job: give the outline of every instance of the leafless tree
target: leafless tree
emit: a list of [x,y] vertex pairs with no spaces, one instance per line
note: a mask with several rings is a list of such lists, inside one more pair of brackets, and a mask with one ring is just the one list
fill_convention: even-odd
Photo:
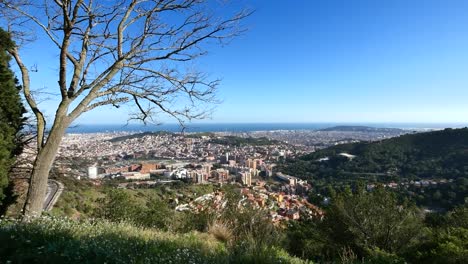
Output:
[[[99,107],[109,105],[118,106],[128,103],[137,111],[131,117],[144,121],[151,120],[155,113],[165,113],[179,121],[182,126],[187,120],[205,118],[212,104],[216,100],[215,93],[220,80],[209,80],[203,72],[192,70],[180,70],[189,62],[206,53],[205,43],[210,40],[223,42],[231,39],[243,31],[240,22],[251,13],[245,10],[241,10],[230,16],[213,14],[213,5],[224,5],[219,1],[196,0],[29,0],[0,0],[1,19],[16,40],[17,47],[9,51],[14,59],[20,71],[25,99],[35,117],[37,132],[37,156],[33,165],[24,213],[26,217],[40,216],[46,191],[48,176],[66,128],[82,114]],[[38,67],[34,65],[25,65],[21,55],[21,43],[46,37],[58,52],[58,83],[56,91],[60,93],[60,100],[49,132],[46,134],[46,119],[38,103],[34,98],[30,80],[30,70]],[[33,38],[28,29],[38,32]]]

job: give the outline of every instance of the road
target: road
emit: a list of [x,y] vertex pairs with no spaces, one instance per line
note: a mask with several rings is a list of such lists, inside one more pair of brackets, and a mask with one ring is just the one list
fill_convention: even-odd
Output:
[[43,208],[46,212],[51,210],[61,194],[63,190],[64,186],[60,182],[53,180],[49,180],[45,199]]

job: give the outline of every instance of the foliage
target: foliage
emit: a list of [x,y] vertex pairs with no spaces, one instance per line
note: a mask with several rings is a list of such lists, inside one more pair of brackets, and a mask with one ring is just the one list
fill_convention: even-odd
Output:
[[67,217],[84,219],[92,217],[95,213],[95,211],[100,205],[99,200],[106,196],[105,195],[104,188],[100,186],[94,186],[91,182],[84,180],[77,180],[71,177],[55,176],[55,180],[61,182],[65,187],[60,197],[51,212],[55,216]]
[[441,183],[436,185],[422,186],[417,186],[411,185],[406,188],[403,188],[397,191],[402,195],[409,198],[421,206],[426,206],[440,210],[449,210],[459,205],[462,205],[468,202],[468,176],[458,178],[451,182]]
[[232,261],[241,259],[248,263],[271,263],[277,257],[270,252],[281,252],[280,247],[282,239],[280,230],[268,219],[268,211],[253,208],[249,203],[239,207],[239,203],[242,198],[237,190],[228,187],[224,188],[227,203],[225,208],[220,211],[213,211],[209,203],[205,209],[195,212],[177,212],[168,206],[168,200],[164,201],[156,195],[152,196],[144,195],[140,200],[134,191],[117,189],[107,191],[105,197],[100,200],[101,205],[96,211],[95,217],[114,222],[127,222],[139,226],[184,233],[196,231],[209,233],[226,245],[232,254]]
[[26,120],[22,117],[25,112],[19,92],[21,87],[18,84],[18,82],[9,66],[10,57],[7,53],[7,50],[11,49],[15,45],[7,32],[0,28],[0,206],[5,195],[3,190],[8,184],[8,175],[14,162],[14,157],[20,154],[22,146],[19,134]]
[[234,256],[222,243],[216,241],[212,236],[195,232],[184,234],[178,234],[150,229],[139,228],[127,223],[111,223],[104,221],[86,221],[78,222],[63,218],[42,217],[29,222],[24,222],[9,220],[0,220],[0,257],[2,261],[17,263],[166,263],[305,263],[304,261],[291,257],[282,250],[272,250],[264,254],[268,258],[258,262],[249,261],[239,262],[241,260],[259,259],[257,255],[242,254]]
[[[365,181],[368,183],[409,182],[420,180],[444,180],[439,185],[426,187],[410,186],[400,194],[412,199],[420,205],[443,208],[448,210],[465,203],[465,199],[468,195],[468,167],[466,162],[468,158],[468,128],[462,128],[405,135],[376,142],[366,142],[338,145],[309,154],[294,160],[288,160],[283,164],[279,164],[278,170],[291,175],[314,182],[316,192],[323,194],[327,185],[342,186],[360,181]],[[338,154],[348,153],[356,156],[353,160]],[[329,160],[319,160],[327,156]]]
[[369,251],[369,257],[363,261],[364,263],[381,264],[403,264],[407,263],[404,258],[401,257],[394,253],[389,253],[380,249],[376,248],[376,249]]
[[459,207],[448,213],[437,217],[437,221],[434,221],[435,217],[431,216],[428,223],[431,227],[424,238],[407,253],[406,256],[411,262],[428,263],[465,263],[468,258],[468,208],[465,206]]
[[335,260],[355,255],[359,259],[374,259],[378,262],[388,258],[393,259],[393,255],[397,256],[407,251],[409,247],[417,243],[422,229],[422,217],[417,209],[406,203],[400,203],[395,194],[380,187],[371,192],[365,192],[361,186],[353,193],[349,189],[339,193],[334,196],[323,221],[315,220],[307,220],[289,225],[287,235],[287,247],[294,255],[316,260]]
[[140,139],[146,136],[153,136],[166,135],[170,135],[174,134],[172,132],[162,131],[158,131],[156,132],[147,132],[139,133],[123,136],[116,137],[109,140],[109,142],[113,142],[113,143],[127,140],[134,139]]
[[[67,177],[56,175],[54,178],[64,184],[65,188],[63,192],[52,211],[53,216],[64,216],[83,219],[87,218],[94,217],[101,213],[105,206],[112,206],[110,195],[115,192],[127,193],[125,195],[131,200],[130,205],[136,204],[140,210],[147,211],[149,215],[151,210],[156,211],[154,207],[162,208],[168,206],[168,204],[176,198],[185,203],[201,195],[213,192],[214,188],[212,185],[194,185],[181,183],[175,184],[159,185],[153,188],[147,189],[118,189],[118,191],[112,190],[117,188],[118,179],[104,181],[101,186],[95,186],[91,181],[85,180],[77,180],[71,177]],[[171,214],[167,214],[170,220]],[[114,198],[119,197],[116,194]],[[173,225],[181,226],[175,223]]]
[[98,201],[101,205],[95,212],[96,217],[114,222],[128,222],[138,226],[157,228],[163,230],[168,230],[169,228],[171,219],[174,214],[174,211],[170,209],[167,203],[162,201],[154,195],[151,198],[142,200],[137,198],[130,192],[119,189],[112,189],[107,191],[106,196]]
[[[334,201],[328,211],[324,222],[324,226],[328,232],[332,241],[343,246],[348,246],[356,250],[358,254],[364,255],[368,251],[378,248],[390,253],[399,253],[414,242],[422,227],[422,218],[419,214],[418,210],[406,203],[399,203],[394,193],[386,190],[381,186],[371,192],[367,192],[363,189],[359,189],[354,193],[349,193],[345,192],[333,197]],[[347,237],[350,239],[343,243],[342,237]]]
[[327,252],[327,245],[331,245],[326,235],[321,228],[321,221],[314,219],[307,219],[295,222],[293,221],[289,222],[286,232],[285,247],[290,254],[300,257],[300,258],[318,261],[329,258],[329,252]]
[[233,232],[229,225],[224,222],[219,220],[216,220],[212,222],[214,223],[209,224],[207,232],[211,234],[218,240],[225,243],[228,243],[233,240]]
[[212,263],[225,262],[227,253],[222,244],[218,243],[213,239],[205,235],[194,233],[179,235],[147,229],[140,229],[125,223],[109,223],[104,221],[94,222],[74,222],[66,219],[52,218],[45,217],[29,223],[2,220],[0,227],[0,239],[3,245],[0,251],[1,259],[7,261],[29,263],[158,263]]
[[[376,142],[367,142],[339,145],[315,152],[301,157],[297,164],[304,167],[308,173],[304,175],[290,171],[294,175],[305,177],[312,176],[318,178],[323,178],[328,176],[336,178],[347,178],[352,173],[356,175],[368,173],[383,173],[391,176],[393,172],[402,177],[413,178],[442,178],[453,179],[466,176],[468,172],[465,161],[468,157],[468,128],[461,129],[450,129],[425,133],[409,134]],[[343,152],[352,154],[357,157],[351,160],[336,155]],[[291,161],[291,165],[285,169],[295,170],[295,161]],[[329,161],[318,161],[319,158],[330,157]],[[343,173],[334,176],[339,170]]]
[[[396,192],[380,187],[370,192],[365,191],[362,184],[352,188],[328,189],[327,194],[331,197],[329,206],[324,208],[326,212],[324,220],[304,218],[300,221],[290,221],[285,229],[276,226],[266,217],[268,211],[241,203],[242,195],[234,186],[228,185],[222,187],[227,202],[225,208],[219,211],[209,210],[213,207],[208,203],[205,210],[197,212],[176,212],[171,204],[176,196],[184,203],[200,195],[214,191],[209,186],[199,185],[164,186],[153,189],[143,189],[133,190],[90,187],[82,181],[68,182],[62,179],[69,188],[81,194],[84,189],[95,189],[98,201],[94,204],[93,215],[98,217],[95,221],[101,223],[111,221],[118,225],[126,223],[139,230],[159,230],[178,237],[190,234],[201,235],[195,239],[206,237],[220,245],[227,253],[221,258],[215,260],[227,263],[300,263],[306,260],[319,262],[362,263],[459,263],[466,259],[467,243],[468,208],[464,207],[457,208],[445,214],[428,213],[423,223],[423,215],[411,203],[400,200]],[[83,209],[74,205],[73,210]],[[290,254],[299,258],[290,258]],[[74,199],[81,195],[73,195]],[[83,217],[90,215],[82,213]]]

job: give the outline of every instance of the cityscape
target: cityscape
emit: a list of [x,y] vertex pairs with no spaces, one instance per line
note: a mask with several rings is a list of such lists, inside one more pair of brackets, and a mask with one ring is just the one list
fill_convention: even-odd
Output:
[[[276,169],[276,163],[291,159],[331,146],[362,141],[376,141],[416,132],[408,130],[361,127],[330,127],[323,130],[228,132],[193,133],[149,132],[140,133],[124,132],[68,134],[64,137],[54,166],[57,172],[67,177],[73,177],[77,179],[90,180],[99,185],[104,181],[121,180],[115,188],[151,188],[180,181],[192,184],[205,184],[220,186],[228,184],[236,186],[246,201],[253,203],[256,207],[269,208],[271,221],[277,222],[290,219],[295,220],[299,219],[301,214],[311,217],[324,217],[318,205],[310,204],[307,199],[313,183],[302,180],[294,175],[286,175]],[[218,205],[222,200],[222,192],[203,195],[185,204],[176,203],[174,209],[178,211],[189,210],[198,210],[196,204],[208,204],[217,199]],[[352,158],[350,154],[342,153],[345,157]]]
[[380,1],[361,0],[271,1],[229,0],[121,0],[117,1],[63,0],[46,1],[0,0],[0,264],[26,263],[75,264],[87,263],[172,264],[309,264],[313,263],[380,264],[393,263],[464,264],[468,262],[468,22],[468,1],[406,0]]

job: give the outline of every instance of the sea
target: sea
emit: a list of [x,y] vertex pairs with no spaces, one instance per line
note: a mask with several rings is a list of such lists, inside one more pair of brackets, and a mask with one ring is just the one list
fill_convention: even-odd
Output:
[[398,128],[408,130],[430,130],[448,128],[456,128],[467,127],[468,123],[380,123],[333,123],[328,123],[198,123],[186,124],[184,130],[179,124],[171,123],[156,125],[132,124],[76,124],[67,129],[67,133],[93,133],[116,132],[154,132],[158,131],[179,132],[242,132],[265,131],[290,130],[317,130],[337,126],[365,126],[381,128]]

